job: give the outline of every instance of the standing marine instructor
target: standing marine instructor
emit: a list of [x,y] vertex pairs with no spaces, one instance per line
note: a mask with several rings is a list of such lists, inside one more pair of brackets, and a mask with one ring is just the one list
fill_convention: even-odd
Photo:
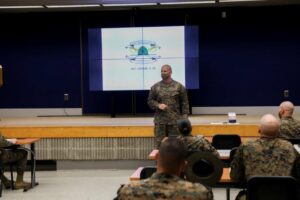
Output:
[[172,70],[170,65],[165,64],[161,68],[161,74],[162,80],[156,83],[151,87],[148,98],[148,104],[151,109],[155,110],[154,123],[155,124],[154,133],[155,134],[157,147],[159,147],[161,141],[164,137],[173,136],[178,136],[179,134],[177,127],[177,120],[183,118],[187,118],[189,113],[189,107],[187,93],[185,87],[180,83],[176,81],[171,78]]

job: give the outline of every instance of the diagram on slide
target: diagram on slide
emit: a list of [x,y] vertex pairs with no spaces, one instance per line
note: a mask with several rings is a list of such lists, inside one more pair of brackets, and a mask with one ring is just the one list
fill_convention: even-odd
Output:
[[127,53],[125,57],[132,63],[139,64],[147,64],[152,63],[157,61],[161,56],[158,54],[161,47],[154,41],[146,40],[136,40],[138,41],[133,41],[128,44],[125,48],[127,51]]

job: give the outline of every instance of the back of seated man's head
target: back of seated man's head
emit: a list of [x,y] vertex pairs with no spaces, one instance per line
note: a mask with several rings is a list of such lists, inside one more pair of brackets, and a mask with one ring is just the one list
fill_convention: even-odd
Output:
[[184,167],[186,154],[186,147],[184,143],[179,139],[175,137],[164,138],[161,144],[159,149],[158,166],[158,171],[160,170],[159,169],[163,172],[167,173],[176,174]]
[[261,118],[260,123],[259,132],[262,137],[266,137],[273,138],[277,137],[279,132],[279,121],[271,114],[266,114]]
[[278,114],[280,118],[283,117],[291,117],[293,114],[294,110],[294,106],[292,102],[288,101],[285,101],[281,103],[279,107],[279,112]]
[[189,119],[179,119],[177,122],[177,126],[180,133],[181,134],[184,136],[189,135],[191,134],[192,128],[191,123]]

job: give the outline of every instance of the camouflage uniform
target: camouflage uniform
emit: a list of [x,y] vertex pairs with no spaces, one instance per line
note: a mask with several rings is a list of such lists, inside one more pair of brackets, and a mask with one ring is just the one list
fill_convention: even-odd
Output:
[[279,137],[282,138],[287,139],[300,138],[300,121],[297,120],[292,117],[283,117],[281,120],[281,122],[279,130]]
[[198,135],[198,136],[187,135],[189,136],[178,136],[178,138],[182,140],[185,144],[189,152],[190,151],[197,151],[197,150],[206,152],[210,152],[219,158],[220,158],[220,156],[216,149],[209,143],[209,141],[202,136]]
[[[1,158],[3,163],[17,162],[16,167],[17,165],[17,173],[20,175],[24,174],[25,168],[26,170],[27,160],[27,151],[22,149],[9,149],[1,151]],[[0,148],[4,148],[9,147],[14,145],[3,137],[0,132]]]
[[150,178],[140,181],[134,181],[127,185],[123,186],[118,190],[116,200],[155,200],[166,199],[183,200],[187,199],[192,200],[212,200],[213,196],[212,192],[202,185],[198,183],[194,183],[188,182],[182,179],[175,175],[171,175],[163,173],[154,173]]
[[[162,81],[155,84],[151,87],[148,98],[148,104],[151,109],[155,110],[154,122],[155,126],[155,134],[158,146],[162,139],[166,136],[175,136],[179,135],[177,128],[177,120],[181,118],[186,118],[189,113],[189,107],[187,93],[185,87],[177,81],[172,80],[172,83],[166,84]],[[158,104],[162,104],[162,103],[168,106],[165,111],[158,108]]]
[[252,176],[260,175],[263,176],[291,176],[294,163],[298,155],[292,144],[287,141],[277,138],[262,138],[252,141],[240,146],[237,150],[233,160],[231,163],[231,168],[230,175],[231,179],[242,181],[248,180]]

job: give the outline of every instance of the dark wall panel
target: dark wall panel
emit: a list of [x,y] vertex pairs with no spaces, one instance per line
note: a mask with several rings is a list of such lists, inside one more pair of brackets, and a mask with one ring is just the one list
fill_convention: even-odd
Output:
[[300,50],[299,45],[300,41],[299,37],[300,29],[296,21],[295,15],[297,9],[286,9],[278,7],[270,9],[266,8],[254,9],[229,9],[227,13],[228,18],[215,20],[215,23],[206,23],[200,26],[200,51],[200,71],[202,88],[197,91],[192,91],[190,97],[192,105],[197,106],[277,106],[283,99],[283,91],[286,89],[290,90],[291,95],[289,99],[299,104],[300,91],[297,84],[300,60],[299,56]]
[[[1,23],[0,40],[0,62],[3,66],[4,72],[4,85],[0,90],[0,107],[5,108],[57,108],[66,106],[69,107],[81,107],[80,88],[80,61],[79,18],[77,17],[51,13],[53,14],[12,14],[2,15],[0,19]],[[63,98],[63,93],[69,93],[70,97],[70,101],[65,104]]]

